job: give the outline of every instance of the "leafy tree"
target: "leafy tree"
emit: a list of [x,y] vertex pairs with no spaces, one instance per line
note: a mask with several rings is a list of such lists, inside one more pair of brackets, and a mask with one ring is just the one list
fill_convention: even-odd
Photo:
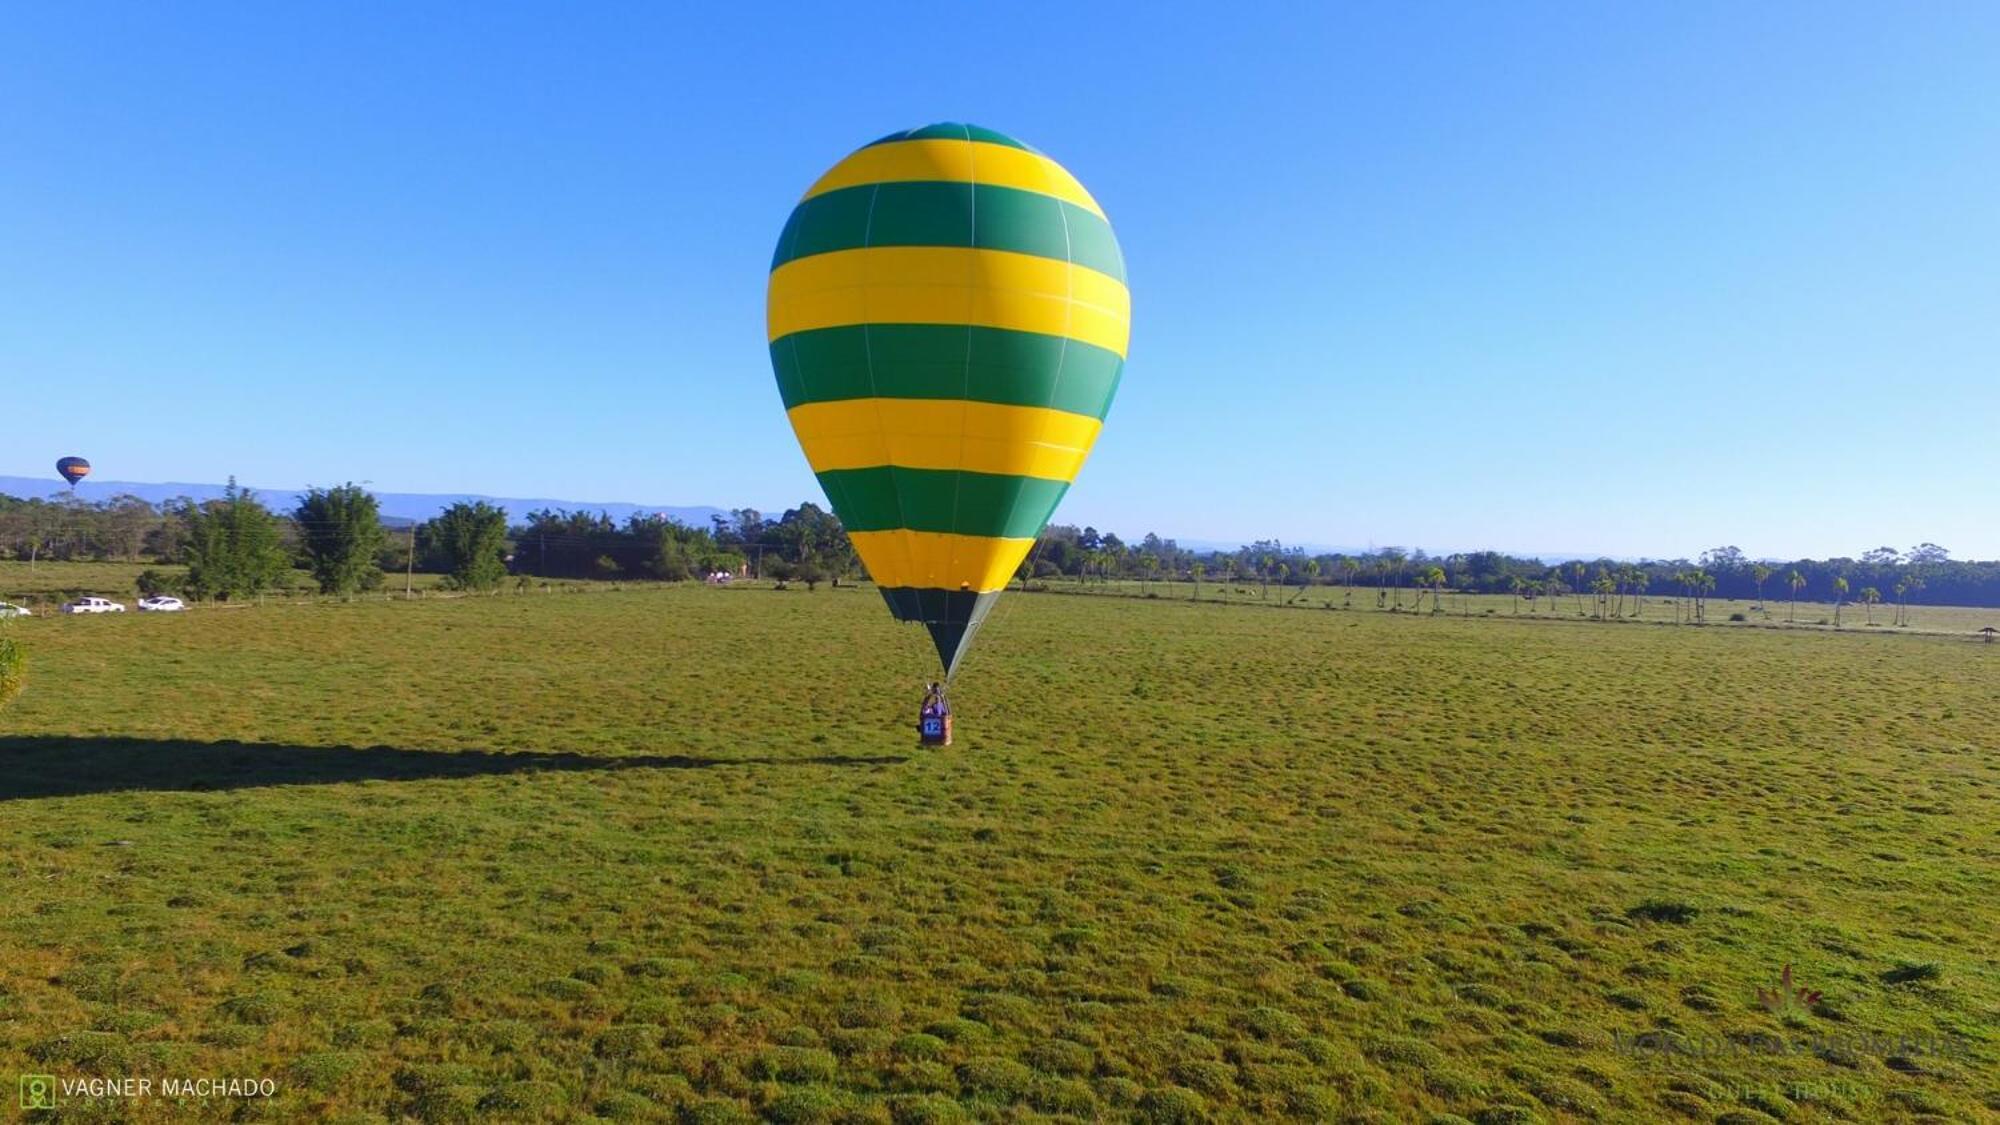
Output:
[[185,507],[180,514],[189,534],[186,548],[189,570],[183,587],[196,597],[227,600],[233,597],[253,596],[279,585],[290,569],[290,561],[282,543],[279,519],[248,491],[240,488],[231,476],[222,499]]
[[809,593],[815,591],[818,584],[827,578],[827,572],[815,558],[809,557],[794,566],[795,577],[806,584]]
[[442,561],[454,588],[466,590],[489,590],[497,587],[506,574],[505,555],[507,524],[505,511],[483,502],[454,504],[419,529],[419,537]]
[[1948,562],[1950,554],[1949,550],[1934,543],[1926,542],[1911,549],[1907,557],[1907,562],[1914,567],[1934,566]]
[[1744,554],[1738,547],[1732,545],[1713,548],[1703,553],[1699,561],[1703,569],[1725,572],[1741,569],[1746,560]]
[[379,586],[384,578],[377,557],[388,542],[376,497],[351,482],[335,488],[311,488],[302,496],[293,516],[310,569],[322,593],[347,595]]

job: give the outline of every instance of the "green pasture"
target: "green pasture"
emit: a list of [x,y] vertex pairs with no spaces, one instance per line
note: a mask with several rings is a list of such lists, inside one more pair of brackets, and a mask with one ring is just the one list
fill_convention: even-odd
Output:
[[[1193,603],[1179,597],[1006,596],[960,673],[956,747],[916,748],[912,712],[932,659],[922,631],[892,623],[872,589],[623,588],[584,595],[370,600],[12,622],[31,659],[29,690],[0,719],[0,1070],[10,1114],[16,1074],[270,1077],[272,1100],[68,1099],[44,1120],[582,1121],[1341,1120],[1386,1122],[1988,1120],[2000,1109],[2000,646],[1912,630],[1700,629],[1515,619],[1503,598],[1443,616]],[[1778,996],[1785,965],[1810,998]]]
[[[1324,579],[1312,585],[1266,586],[1253,581],[1144,581],[1125,579],[1037,578],[1032,587],[1044,592],[1212,602],[1298,609],[1399,612],[1428,616],[1436,613],[1430,591],[1407,586],[1400,589],[1345,585]],[[1702,624],[1834,629],[1881,632],[1972,633],[1989,624],[2000,628],[2000,609],[1913,604],[1907,607],[1908,624],[1896,625],[1896,607],[1887,601],[1870,607],[1849,599],[1837,609],[1831,601],[1801,598],[1794,606],[1775,577],[1765,600],[1707,598]],[[1461,594],[1447,588],[1442,597],[1442,613],[1460,616],[1512,616],[1577,620],[1598,618],[1593,594],[1534,599],[1504,595]],[[1613,597],[1608,618],[1620,622],[1672,625],[1695,621],[1692,599],[1650,589],[1644,596]]]

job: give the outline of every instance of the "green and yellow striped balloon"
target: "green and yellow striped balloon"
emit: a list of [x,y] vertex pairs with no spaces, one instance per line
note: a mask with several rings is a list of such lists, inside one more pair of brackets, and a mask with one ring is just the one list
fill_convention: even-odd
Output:
[[1113,398],[1127,351],[1130,306],[1122,255],[1104,212],[1080,183],[1056,162],[1011,137],[973,125],[939,124],[895,134],[856,151],[819,178],[793,211],[780,237],[769,280],[767,324],[772,362],[785,406],[808,461],[896,618],[927,625],[948,675],[1086,459]]

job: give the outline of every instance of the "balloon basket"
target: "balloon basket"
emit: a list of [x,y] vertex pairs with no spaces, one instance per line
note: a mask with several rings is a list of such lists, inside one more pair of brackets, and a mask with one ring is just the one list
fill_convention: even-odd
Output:
[[934,683],[928,688],[920,710],[918,725],[920,745],[926,747],[939,747],[952,745],[952,715],[941,684]]

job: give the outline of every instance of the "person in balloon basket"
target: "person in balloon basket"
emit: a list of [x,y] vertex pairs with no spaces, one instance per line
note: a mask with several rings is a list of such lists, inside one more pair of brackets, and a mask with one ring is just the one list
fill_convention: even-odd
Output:
[[952,722],[950,708],[941,684],[934,682],[928,685],[920,711],[918,726],[921,746],[950,746],[952,738]]

